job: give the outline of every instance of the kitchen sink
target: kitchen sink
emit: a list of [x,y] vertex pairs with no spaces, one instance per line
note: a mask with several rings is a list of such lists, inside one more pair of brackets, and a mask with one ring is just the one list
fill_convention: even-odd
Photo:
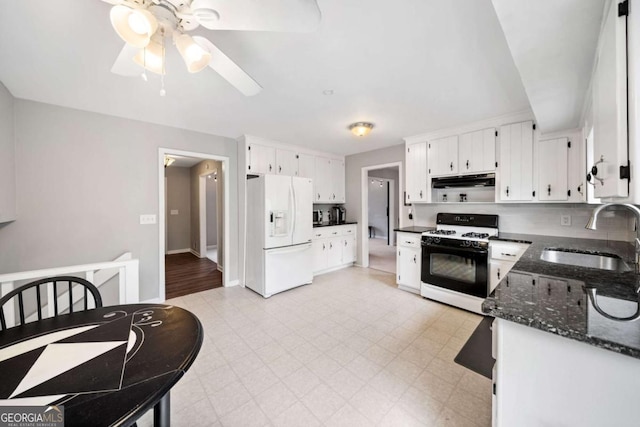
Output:
[[618,255],[598,252],[559,248],[545,248],[542,252],[540,259],[547,262],[598,269],[620,272],[624,272],[633,270]]

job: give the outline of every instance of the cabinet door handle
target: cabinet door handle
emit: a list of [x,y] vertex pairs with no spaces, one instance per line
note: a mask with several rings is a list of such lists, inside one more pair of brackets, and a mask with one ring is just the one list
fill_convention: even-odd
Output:
[[412,241],[404,241],[408,244],[412,244]]
[[336,197],[334,193],[333,195],[333,199],[334,201]]
[[548,194],[550,197],[551,193],[551,186],[549,183],[548,188]]
[[467,160],[466,163],[466,168],[469,169],[469,160]]
[[269,171],[272,171],[272,166],[273,165],[269,164]]
[[421,189],[420,191],[420,196],[421,200],[423,196],[423,192]]
[[333,235],[337,235],[337,232],[332,232]]
[[280,166],[278,166],[278,172],[281,173],[282,169],[282,167]]
[[332,249],[333,245],[332,247],[332,242],[330,242],[330,247],[328,248]]
[[497,278],[500,279],[500,273],[501,275],[500,270],[498,267],[497,272]]
[[414,263],[417,263],[417,257],[415,254],[413,258]]
[[323,252],[326,248],[326,246],[324,242],[323,245]]
[[318,192],[317,197],[317,199],[320,200],[320,195]]
[[506,195],[508,198],[509,194],[509,186],[507,186],[506,189]]
[[344,244],[345,248],[347,246],[347,242],[345,239]]
[[505,253],[501,253],[502,257],[503,256],[515,257],[517,255],[513,254]]
[[453,171],[453,162],[451,162],[450,165],[450,170]]

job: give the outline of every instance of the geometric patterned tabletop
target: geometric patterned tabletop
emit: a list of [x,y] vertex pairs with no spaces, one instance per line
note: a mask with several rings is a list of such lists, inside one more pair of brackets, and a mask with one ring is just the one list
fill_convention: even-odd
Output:
[[135,304],[106,307],[64,315],[0,331],[0,405],[65,405],[65,426],[102,425],[129,425],[157,403],[183,375],[195,359],[201,347],[203,336],[202,326],[196,316],[182,308],[157,304]]

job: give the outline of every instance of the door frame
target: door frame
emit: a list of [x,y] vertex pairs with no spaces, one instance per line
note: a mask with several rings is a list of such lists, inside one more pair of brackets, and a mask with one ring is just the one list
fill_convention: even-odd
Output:
[[398,199],[398,206],[402,207],[402,200],[400,200],[400,194],[402,194],[403,182],[403,162],[400,161],[361,167],[361,202],[360,209],[361,215],[360,234],[360,246],[362,249],[362,256],[361,267],[365,268],[369,267],[368,217],[368,188],[369,182],[368,171],[394,167],[398,167],[399,187],[400,190],[396,196]]
[[[159,261],[158,290],[159,300],[162,302],[166,300],[165,295],[165,248],[166,205],[164,179],[164,159],[166,155],[172,155],[197,158],[204,160],[215,160],[222,163],[222,171],[220,171],[224,185],[224,212],[222,220],[223,236],[223,261],[225,264],[229,254],[230,237],[229,216],[229,181],[228,176],[230,161],[229,157],[204,153],[195,152],[165,148],[158,148],[158,176],[159,190],[158,195],[159,199]],[[223,276],[223,286],[226,287],[230,285],[228,270]]]

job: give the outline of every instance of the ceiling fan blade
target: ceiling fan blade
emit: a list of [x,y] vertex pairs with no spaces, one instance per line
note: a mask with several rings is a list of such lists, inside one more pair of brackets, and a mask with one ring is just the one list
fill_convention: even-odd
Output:
[[[204,27],[211,30],[235,30],[289,32],[314,32],[320,23],[321,13],[316,0],[197,0],[196,8],[192,10],[198,22]],[[209,9],[214,10],[220,16],[209,19],[207,13],[199,14],[197,8],[202,6],[203,10]]]
[[257,94],[263,89],[260,85],[210,41],[203,37],[193,35],[193,39],[197,44],[210,52],[212,56],[209,66],[224,78],[233,86],[246,96],[252,96]]
[[139,76],[143,73],[143,68],[134,62],[133,58],[137,53],[139,49],[126,43],[115,61],[111,69],[112,73],[124,76]]

